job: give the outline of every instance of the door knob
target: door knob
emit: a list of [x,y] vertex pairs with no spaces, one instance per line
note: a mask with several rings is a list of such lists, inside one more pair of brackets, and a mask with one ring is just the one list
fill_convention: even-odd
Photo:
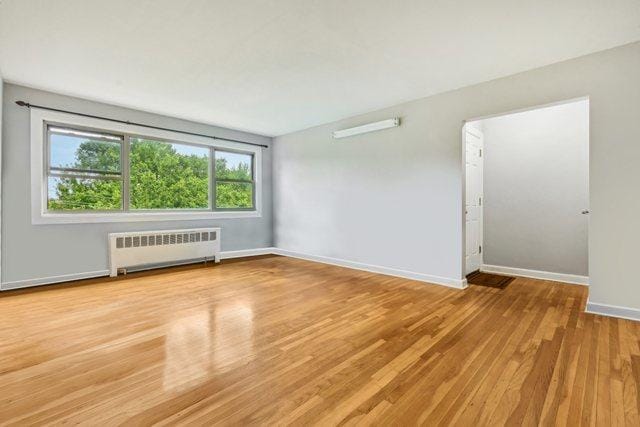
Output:
[[581,214],[585,215],[590,213],[590,211],[586,209],[584,210],[583,211],[582,209]]

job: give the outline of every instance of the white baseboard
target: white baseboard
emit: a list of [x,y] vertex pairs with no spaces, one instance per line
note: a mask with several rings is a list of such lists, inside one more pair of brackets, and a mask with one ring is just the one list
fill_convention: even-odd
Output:
[[483,272],[510,275],[546,280],[556,281],[570,284],[589,285],[589,276],[584,276],[550,272],[508,267],[483,264],[480,269]]
[[[55,276],[51,276],[39,278],[27,279],[2,283],[0,286],[0,291],[32,287],[59,283],[106,276],[109,276],[109,270],[94,271]],[[221,259],[228,259],[261,255],[272,254],[274,248],[258,248],[253,249],[230,251],[221,251]],[[193,261],[180,262],[161,264],[146,267],[132,268],[128,270],[133,272],[165,267],[176,266],[193,263]]]
[[640,310],[632,308],[605,304],[595,303],[588,300],[586,306],[585,312],[595,314],[611,317],[621,318],[636,321],[640,321]]
[[309,254],[293,251],[277,248],[273,248],[273,253],[279,255],[302,259],[317,262],[376,273],[382,274],[420,281],[432,284],[436,284],[458,289],[463,289],[467,287],[467,283],[466,279],[456,279],[430,275],[398,269],[368,264],[335,258]]
[[109,270],[97,270],[99,271],[94,271],[47,277],[5,282],[0,285],[0,291],[24,288],[72,281],[105,276],[109,276]]
[[[436,284],[458,289],[463,289],[467,287],[467,279],[462,280],[431,275],[398,269],[327,257],[302,253],[276,248],[267,247],[252,249],[221,252],[221,259],[231,259],[235,258],[274,254],[296,258],[376,273],[420,281],[432,284]],[[1,283],[0,290],[8,290],[66,282],[97,277],[109,276],[109,269],[88,272],[23,280]],[[170,265],[157,265],[152,268],[165,267]],[[148,268],[143,267],[132,271],[140,271]],[[171,265],[179,265],[182,263],[172,263]]]
[[275,249],[271,247],[264,248],[260,248],[243,250],[227,251],[221,251],[221,259],[229,259],[245,257],[264,255],[273,254]]

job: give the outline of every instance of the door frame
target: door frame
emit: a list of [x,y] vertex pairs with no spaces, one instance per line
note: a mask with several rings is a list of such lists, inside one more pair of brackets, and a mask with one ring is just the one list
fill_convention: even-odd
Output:
[[[462,190],[460,207],[461,239],[460,243],[461,245],[460,260],[462,288],[468,287],[466,276],[466,218],[465,214],[466,202],[466,125],[471,122],[523,112],[549,107],[571,103],[584,100],[588,101],[589,105],[589,177],[588,181],[589,189],[589,193],[588,209],[590,209],[591,195],[590,185],[591,181],[591,101],[589,95],[578,97],[520,108],[510,110],[498,113],[475,116],[462,121],[460,135],[461,161],[462,176],[461,189]],[[591,239],[590,218],[588,218],[587,226],[588,240],[588,263],[590,268],[591,248]]]

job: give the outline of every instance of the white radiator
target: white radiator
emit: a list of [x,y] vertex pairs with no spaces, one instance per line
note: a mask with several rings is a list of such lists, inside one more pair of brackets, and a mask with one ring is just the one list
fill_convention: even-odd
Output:
[[171,230],[136,232],[108,233],[109,244],[110,272],[111,277],[117,276],[120,268],[158,264],[189,260],[204,259],[202,260],[213,259],[216,263],[220,261],[220,228],[202,228],[198,229]]

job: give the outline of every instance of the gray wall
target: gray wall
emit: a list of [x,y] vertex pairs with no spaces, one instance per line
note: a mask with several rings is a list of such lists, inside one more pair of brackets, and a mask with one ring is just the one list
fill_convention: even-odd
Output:
[[[450,130],[460,132],[460,120],[455,121],[425,101],[417,101],[347,120],[276,138],[274,145],[274,197],[276,246],[283,249],[413,272],[450,280],[460,279],[460,260],[457,255],[461,249],[459,216],[460,190],[460,143],[442,138],[442,126],[449,125]],[[338,140],[331,139],[332,131],[398,116],[403,119],[400,127]]]
[[[596,303],[640,308],[640,291],[631,278],[635,276],[637,261],[635,250],[640,239],[640,199],[637,188],[640,177],[640,119],[640,42],[552,65],[276,138],[274,145],[274,186],[275,242],[278,247],[318,255],[330,256],[458,279],[463,278],[462,163],[461,126],[465,120],[586,96],[590,96],[590,198],[591,210],[589,236],[590,300]],[[399,128],[338,141],[332,140],[330,131],[394,116],[401,116],[404,124]]]
[[263,214],[261,218],[253,218],[214,220],[84,224],[62,225],[32,225],[30,210],[30,120],[29,110],[14,105],[16,100],[24,100],[33,103],[91,114],[243,140],[271,144],[270,138],[186,121],[55,94],[5,83],[4,88],[4,135],[2,181],[2,261],[3,283],[106,270],[108,261],[106,234],[111,232],[217,226],[222,227],[222,251],[272,247],[272,221],[271,148],[263,150]]
[[[3,103],[4,83],[0,69],[0,242],[2,241],[2,169],[2,162],[3,145],[2,140],[3,120]],[[2,282],[3,272],[3,268],[0,262],[0,283]],[[2,246],[0,243],[0,259],[1,261],[2,255]]]
[[589,116],[588,100],[565,104],[483,120],[484,146],[484,235],[483,253],[485,264],[588,276],[588,217],[580,212],[588,208]]

